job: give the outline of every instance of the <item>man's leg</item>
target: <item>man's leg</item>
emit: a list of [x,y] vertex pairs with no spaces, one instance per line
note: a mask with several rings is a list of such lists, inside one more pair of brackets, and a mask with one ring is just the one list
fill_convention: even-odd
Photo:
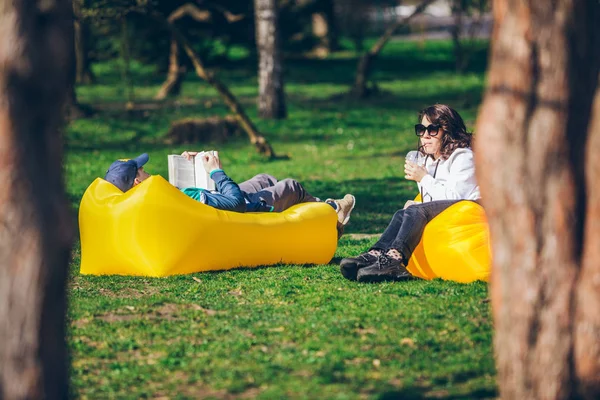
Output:
[[258,192],[264,189],[275,185],[278,181],[275,177],[268,174],[259,174],[248,180],[238,185],[243,192],[250,194]]
[[308,202],[320,202],[321,200],[309,194],[298,181],[291,179],[285,179],[254,193],[247,193],[250,200],[254,202],[260,202],[261,200],[274,207],[274,211],[280,212],[296,204]]

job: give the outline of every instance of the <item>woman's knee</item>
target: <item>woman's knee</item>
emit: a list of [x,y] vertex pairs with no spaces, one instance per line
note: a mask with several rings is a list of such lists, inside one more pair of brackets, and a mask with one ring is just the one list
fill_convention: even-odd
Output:
[[410,206],[404,210],[404,214],[406,218],[412,219],[419,218],[425,218],[426,215],[425,210],[417,205],[412,205],[414,206]]
[[403,209],[398,209],[393,216],[393,219],[402,219],[404,215],[405,210]]

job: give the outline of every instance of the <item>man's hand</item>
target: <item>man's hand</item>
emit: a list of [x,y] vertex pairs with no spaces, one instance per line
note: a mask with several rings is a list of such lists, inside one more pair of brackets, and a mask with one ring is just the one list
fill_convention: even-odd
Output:
[[193,159],[198,153],[199,152],[189,151],[185,151],[180,155],[184,157],[188,160],[193,160]]
[[221,162],[218,156],[218,155],[219,154],[213,155],[209,153],[204,153],[202,156],[202,161],[206,172],[210,174],[213,170],[217,169],[221,169]]
[[427,170],[423,167],[411,162],[405,162],[405,178],[408,180],[412,180],[418,182],[422,180],[424,176],[428,175]]

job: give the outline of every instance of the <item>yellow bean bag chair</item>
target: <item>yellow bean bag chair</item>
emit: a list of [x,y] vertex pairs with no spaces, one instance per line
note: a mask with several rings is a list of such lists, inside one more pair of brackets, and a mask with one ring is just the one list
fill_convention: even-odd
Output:
[[325,264],[331,260],[337,248],[336,211],[325,203],[306,203],[297,205],[281,213],[238,213],[219,210],[193,200],[171,185],[161,176],[153,176],[125,193],[103,179],[97,178],[87,189],[82,198],[79,213],[79,222],[81,245],[81,273],[99,275],[110,274],[160,277],[179,274],[283,263],[296,264],[314,263]]
[[478,280],[488,281],[491,269],[491,254],[489,240],[489,230],[485,213],[483,209],[479,204],[469,201],[461,201],[451,206],[437,216],[426,225],[423,235],[408,263],[407,268],[414,276],[428,280],[438,278],[466,283]]

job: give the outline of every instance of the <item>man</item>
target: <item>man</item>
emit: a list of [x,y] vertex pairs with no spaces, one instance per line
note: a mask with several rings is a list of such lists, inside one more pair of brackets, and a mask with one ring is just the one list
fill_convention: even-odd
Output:
[[[221,162],[218,156],[204,152],[202,160],[205,169],[216,184],[216,190],[212,191],[193,187],[180,189],[188,196],[202,203],[221,210],[241,212],[280,212],[296,204],[308,202],[321,202],[322,200],[309,194],[301,184],[295,180],[289,178],[279,181],[273,176],[266,174],[260,174],[239,185],[229,178],[221,167]],[[149,160],[149,155],[145,153],[133,159],[114,161],[107,171],[104,179],[113,184],[124,192],[141,183],[151,176],[142,168]],[[341,200],[328,199],[324,201],[336,210],[338,217],[338,232],[340,237],[348,222],[352,211],[355,205],[355,197],[347,193]],[[189,160],[199,153],[187,151],[181,154]]]

